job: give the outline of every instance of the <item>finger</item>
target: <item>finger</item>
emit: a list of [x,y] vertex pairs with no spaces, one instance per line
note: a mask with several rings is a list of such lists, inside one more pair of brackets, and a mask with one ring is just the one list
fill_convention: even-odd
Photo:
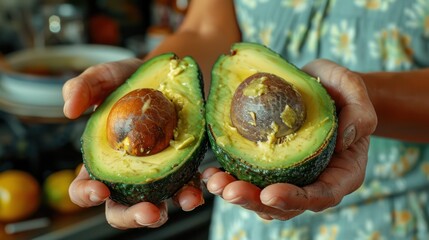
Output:
[[78,175],[69,186],[69,195],[72,202],[82,207],[88,207],[100,205],[102,203],[109,197],[110,193],[109,189],[102,183],[98,181],[91,180],[87,171],[83,166]]
[[214,167],[210,167],[203,171],[203,174],[202,172],[201,177],[203,181],[203,182],[207,183],[208,179],[216,173],[219,172],[223,172],[218,168]]
[[124,229],[146,227],[155,228],[163,225],[168,219],[168,207],[165,201],[158,206],[157,206],[149,202],[142,202],[132,206],[128,207],[120,204],[110,199],[106,201],[106,218],[108,223],[113,227],[120,229]]
[[266,205],[261,202],[261,189],[254,185],[250,183],[243,181],[236,181],[225,187],[222,195],[223,199],[231,203],[236,204],[242,207],[255,212],[262,218],[267,220],[274,219],[283,220],[287,220],[292,218],[304,212],[304,210],[289,210],[277,209]]
[[225,186],[222,195],[223,199],[231,203],[239,205],[250,209],[259,212],[263,212],[262,209],[258,209],[251,207],[257,204],[261,204],[259,196],[261,191],[261,189],[254,185],[248,182],[242,181],[235,181]]
[[195,209],[197,207],[203,204],[204,204],[204,200],[202,190],[196,187],[192,186],[186,185],[173,197],[173,201],[180,207],[185,211],[191,211]]
[[310,63],[303,67],[303,70],[316,77],[319,77],[322,83],[334,100],[338,109],[340,110],[339,114],[338,139],[337,137],[336,151],[342,151],[346,149],[357,140],[364,136],[368,136],[374,132],[377,124],[377,119],[374,107],[370,101],[364,82],[359,75],[345,68],[327,60],[320,59]]
[[[333,207],[340,202],[335,199],[340,199],[335,197],[329,187],[318,182],[315,184],[306,188],[302,188],[289,184],[281,183],[270,185],[261,192],[261,200],[264,205],[277,209],[288,214],[287,218],[291,218],[307,210],[315,211],[316,212],[321,211],[329,207]],[[287,219],[281,219],[286,221]]]
[[307,197],[304,194],[302,189],[294,185],[286,183],[277,183],[268,186],[261,191],[261,202],[266,205],[275,208],[282,210],[293,210],[304,209],[298,204],[293,204],[299,202],[294,199],[303,197]]
[[101,64],[90,67],[77,77],[69,80],[64,84],[62,92],[65,103],[64,104],[64,113],[66,117],[73,119],[78,117],[91,106],[100,102],[113,90],[121,84],[141,65],[142,61],[138,59],[129,59],[120,61]]
[[265,220],[269,220],[268,221],[275,219],[268,214],[264,213],[257,213],[257,215],[261,218]]
[[225,172],[220,171],[215,173],[209,178],[209,179],[207,183],[207,190],[211,193],[217,195],[222,195],[222,193],[227,185],[237,180],[231,175]]
[[291,219],[303,213],[305,211],[299,210],[292,210],[288,211],[280,211],[280,214],[278,210],[275,214],[262,213],[258,213],[257,211],[258,216],[265,220],[272,220],[274,219],[284,221]]
[[336,206],[346,195],[356,190],[362,183],[364,179],[367,157],[366,153],[368,149],[368,136],[353,144],[348,150],[343,152],[340,157],[337,155],[333,158],[328,166],[315,183],[308,185],[302,188],[286,183],[280,183],[271,185],[263,189],[261,193],[261,199],[262,203],[268,206],[285,211],[296,210],[304,210],[321,211],[330,207]]

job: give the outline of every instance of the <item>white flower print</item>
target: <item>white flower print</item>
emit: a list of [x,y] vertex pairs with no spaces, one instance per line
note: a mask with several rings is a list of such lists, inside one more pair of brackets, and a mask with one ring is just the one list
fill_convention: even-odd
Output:
[[242,34],[243,34],[243,38],[249,41],[255,41],[255,36],[256,30],[253,18],[248,14],[249,13],[241,8],[237,10],[241,12],[237,15],[239,15],[241,19],[241,26],[240,26]]
[[260,41],[263,45],[267,46],[271,46],[272,40],[272,35],[273,31],[275,28],[275,24],[271,22],[267,23],[264,23],[260,25],[259,30],[260,28],[259,37]]
[[396,70],[401,67],[408,68],[410,67],[412,59],[413,51],[410,46],[411,42],[411,37],[408,35],[400,31],[398,27],[394,25],[390,25],[385,29],[375,34],[375,40],[369,42],[370,53],[373,58],[380,59],[383,63],[386,70]]
[[289,8],[293,8],[293,10],[297,12],[301,12],[307,9],[307,0],[282,0],[282,5]]
[[416,29],[423,29],[424,36],[429,37],[429,1],[425,0],[417,0],[413,6],[405,10],[405,14],[407,17],[406,26]]
[[396,1],[394,0],[355,0],[355,4],[360,7],[363,7],[369,10],[375,10],[384,11],[388,10],[389,6],[392,3]]
[[266,3],[270,0],[242,0],[243,4],[253,9],[257,7],[259,3]]
[[231,203],[225,201],[220,204],[219,205],[219,210],[223,213],[227,213],[233,210],[232,209],[233,207],[238,208],[237,206]]
[[242,0],[242,3],[247,6],[251,8],[255,8],[257,5],[257,0]]
[[355,219],[359,212],[359,210],[357,206],[349,206],[351,207],[343,208],[345,209],[341,211],[341,215],[342,215],[346,218],[348,222],[352,223]]
[[402,175],[406,172],[407,172],[412,168],[414,167],[420,156],[420,152],[418,148],[412,147],[406,148],[403,154],[400,158],[400,161],[396,163],[396,164],[393,169],[394,174],[398,175]]
[[322,34],[323,33],[321,24],[323,21],[322,22],[323,15],[321,12],[317,12],[312,19],[312,26],[314,26],[309,33],[308,43],[309,42],[308,48],[310,51],[311,52],[315,52]]
[[309,227],[303,227],[293,226],[295,227],[280,229],[280,233],[276,232],[270,232],[269,239],[278,240],[308,240],[309,238]]
[[291,31],[288,32],[288,36],[287,37],[290,41],[290,42],[287,46],[288,51],[291,55],[296,56],[300,55],[299,54],[300,48],[302,46],[304,38],[304,36],[307,30],[307,26],[304,24],[299,24],[296,28]]
[[225,232],[224,225],[221,218],[222,218],[222,214],[215,214],[212,220],[213,222],[212,226],[211,227],[215,234],[214,233],[214,237],[213,235],[214,240],[223,240]]
[[374,230],[374,225],[372,221],[373,220],[367,220],[366,225],[365,223],[365,228],[361,229],[358,230],[356,240],[384,240],[385,238],[383,237],[381,232]]
[[396,183],[396,188],[401,191],[405,191],[407,188],[407,181],[406,181],[403,179],[398,179]]
[[356,192],[357,195],[358,193],[361,197],[366,199],[374,197],[379,197],[384,196],[390,193],[391,193],[391,189],[388,187],[383,185],[380,181],[376,180],[373,180],[373,181],[363,184]]
[[392,170],[394,167],[399,161],[400,157],[400,153],[399,149],[395,146],[393,146],[388,149],[388,150],[380,152],[377,156],[378,161],[377,161],[372,170],[375,176],[382,177],[391,177],[395,176],[396,177],[397,176],[393,174]]
[[234,222],[230,227],[229,225],[230,229],[228,231],[228,235],[226,239],[239,240],[249,240],[248,235],[246,231],[245,232],[246,226],[244,226],[245,221],[234,221]]
[[429,197],[427,193],[426,192],[422,192],[418,197],[420,202],[424,204],[425,204],[429,201]]
[[249,219],[252,213],[253,214],[256,215],[253,217],[260,218],[255,214],[257,213],[255,213],[250,210],[246,209],[236,206],[236,207],[240,208],[239,211],[240,219],[245,220]]
[[334,24],[331,26],[330,33],[331,34],[330,39],[330,43],[333,45],[331,50],[334,56],[339,57],[342,61],[346,63],[353,64],[356,62],[355,49],[356,49],[355,45],[353,41],[355,38],[355,29],[349,25],[347,21],[343,19],[339,25]]
[[333,240],[337,239],[338,233],[339,235],[340,228],[339,226],[335,224],[330,225],[324,224],[326,225],[321,225],[319,228],[318,234],[317,234],[315,239],[318,240]]
[[411,211],[412,219],[410,219],[410,222],[414,222],[419,230],[419,232],[423,233],[427,232],[428,227],[427,224],[427,218],[425,212],[426,212],[424,208],[427,204],[427,199],[423,199],[425,198],[422,196],[427,194],[426,192],[418,193],[412,192],[408,194],[408,198],[410,206]]

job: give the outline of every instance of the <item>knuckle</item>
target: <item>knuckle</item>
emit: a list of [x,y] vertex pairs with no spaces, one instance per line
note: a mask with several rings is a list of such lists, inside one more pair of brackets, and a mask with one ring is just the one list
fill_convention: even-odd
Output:
[[309,205],[312,206],[310,210],[314,211],[315,212],[320,212],[329,208],[336,206],[342,201],[343,197],[343,196],[340,192],[326,191],[323,195],[323,196],[312,199],[312,204]]
[[281,221],[285,221],[289,220],[302,213],[302,211],[298,212],[300,213],[295,212],[291,213],[290,212],[285,214],[280,215],[275,217],[274,218]]
[[90,66],[84,71],[84,74],[90,74],[96,72],[98,72],[105,69],[106,68],[106,64],[104,63],[100,64],[98,64]]
[[378,124],[378,117],[374,109],[372,112],[371,110],[371,117],[370,115],[371,123],[370,121],[371,130],[370,128],[372,134],[375,131]]
[[261,212],[256,212],[257,215],[261,218],[265,220],[273,220],[273,218],[269,215],[265,213]]

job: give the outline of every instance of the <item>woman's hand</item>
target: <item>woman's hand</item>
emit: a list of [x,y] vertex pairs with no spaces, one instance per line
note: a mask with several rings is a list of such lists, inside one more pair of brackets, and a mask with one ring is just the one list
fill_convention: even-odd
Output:
[[98,105],[115,89],[119,86],[129,77],[134,73],[143,62],[139,59],[135,58],[136,59],[130,59],[102,64],[93,66],[84,71],[81,75],[69,80],[64,84],[62,93],[65,102],[63,111],[66,117],[73,119],[77,118],[86,111],[89,107]]
[[[90,207],[97,206],[105,202],[105,211],[107,222],[113,227],[120,229],[124,229],[144,227],[153,228],[162,226],[168,219],[168,209],[166,200],[159,205],[155,205],[149,202],[142,202],[128,207],[115,202],[109,198],[110,192],[106,185],[96,180],[91,180],[85,167],[82,167],[81,171],[71,184],[69,188],[69,194],[72,202],[82,207]],[[176,193],[173,198],[175,205],[186,211],[190,211],[204,203],[201,188],[196,184],[190,184],[185,186]]]
[[321,81],[335,101],[339,115],[338,135],[335,152],[328,166],[314,183],[301,187],[285,183],[272,184],[263,189],[244,181],[239,181],[229,174],[215,168],[209,168],[205,170],[202,177],[207,181],[207,188],[211,193],[222,196],[224,200],[256,212],[261,217],[268,220],[274,219],[285,220],[292,218],[308,210],[317,212],[339,204],[343,197],[355,191],[363,182],[365,174],[369,144],[369,137],[375,129],[377,124],[377,118],[373,107],[369,99],[364,83],[360,77],[347,69],[327,60],[316,60],[305,66],[303,70],[314,76],[319,77]]
[[[117,203],[109,199],[110,193],[109,189],[103,183],[90,179],[89,174],[83,166],[79,174],[69,187],[69,194],[72,201],[76,204],[82,207],[90,207],[99,205],[105,202],[106,206],[105,212],[108,223],[116,228],[121,229],[144,227],[158,227],[164,224],[168,218],[168,211],[166,201],[158,206],[148,202],[142,202],[132,206],[125,206]],[[96,106],[102,102],[111,92],[119,86],[135,72],[142,63],[142,60],[136,59],[130,59],[121,61],[102,64],[91,67],[78,76],[66,82],[63,88],[63,95],[65,102],[64,109],[64,113],[68,118],[73,119],[77,118],[92,106]],[[185,186],[174,195],[173,201],[181,208],[185,211],[190,211],[204,203],[201,190],[199,186],[190,184]]]

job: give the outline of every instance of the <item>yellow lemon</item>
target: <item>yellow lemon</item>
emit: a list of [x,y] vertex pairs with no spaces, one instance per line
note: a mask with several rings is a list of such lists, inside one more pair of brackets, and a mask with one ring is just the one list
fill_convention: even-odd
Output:
[[68,190],[69,186],[76,176],[75,170],[69,169],[57,171],[48,176],[45,180],[43,186],[44,194],[47,205],[56,211],[63,213],[70,213],[75,212],[81,209],[80,207],[72,202],[69,196]]
[[0,173],[0,221],[5,222],[17,221],[29,217],[37,211],[40,205],[41,194],[40,185],[36,178],[29,173],[19,170],[7,170]]

